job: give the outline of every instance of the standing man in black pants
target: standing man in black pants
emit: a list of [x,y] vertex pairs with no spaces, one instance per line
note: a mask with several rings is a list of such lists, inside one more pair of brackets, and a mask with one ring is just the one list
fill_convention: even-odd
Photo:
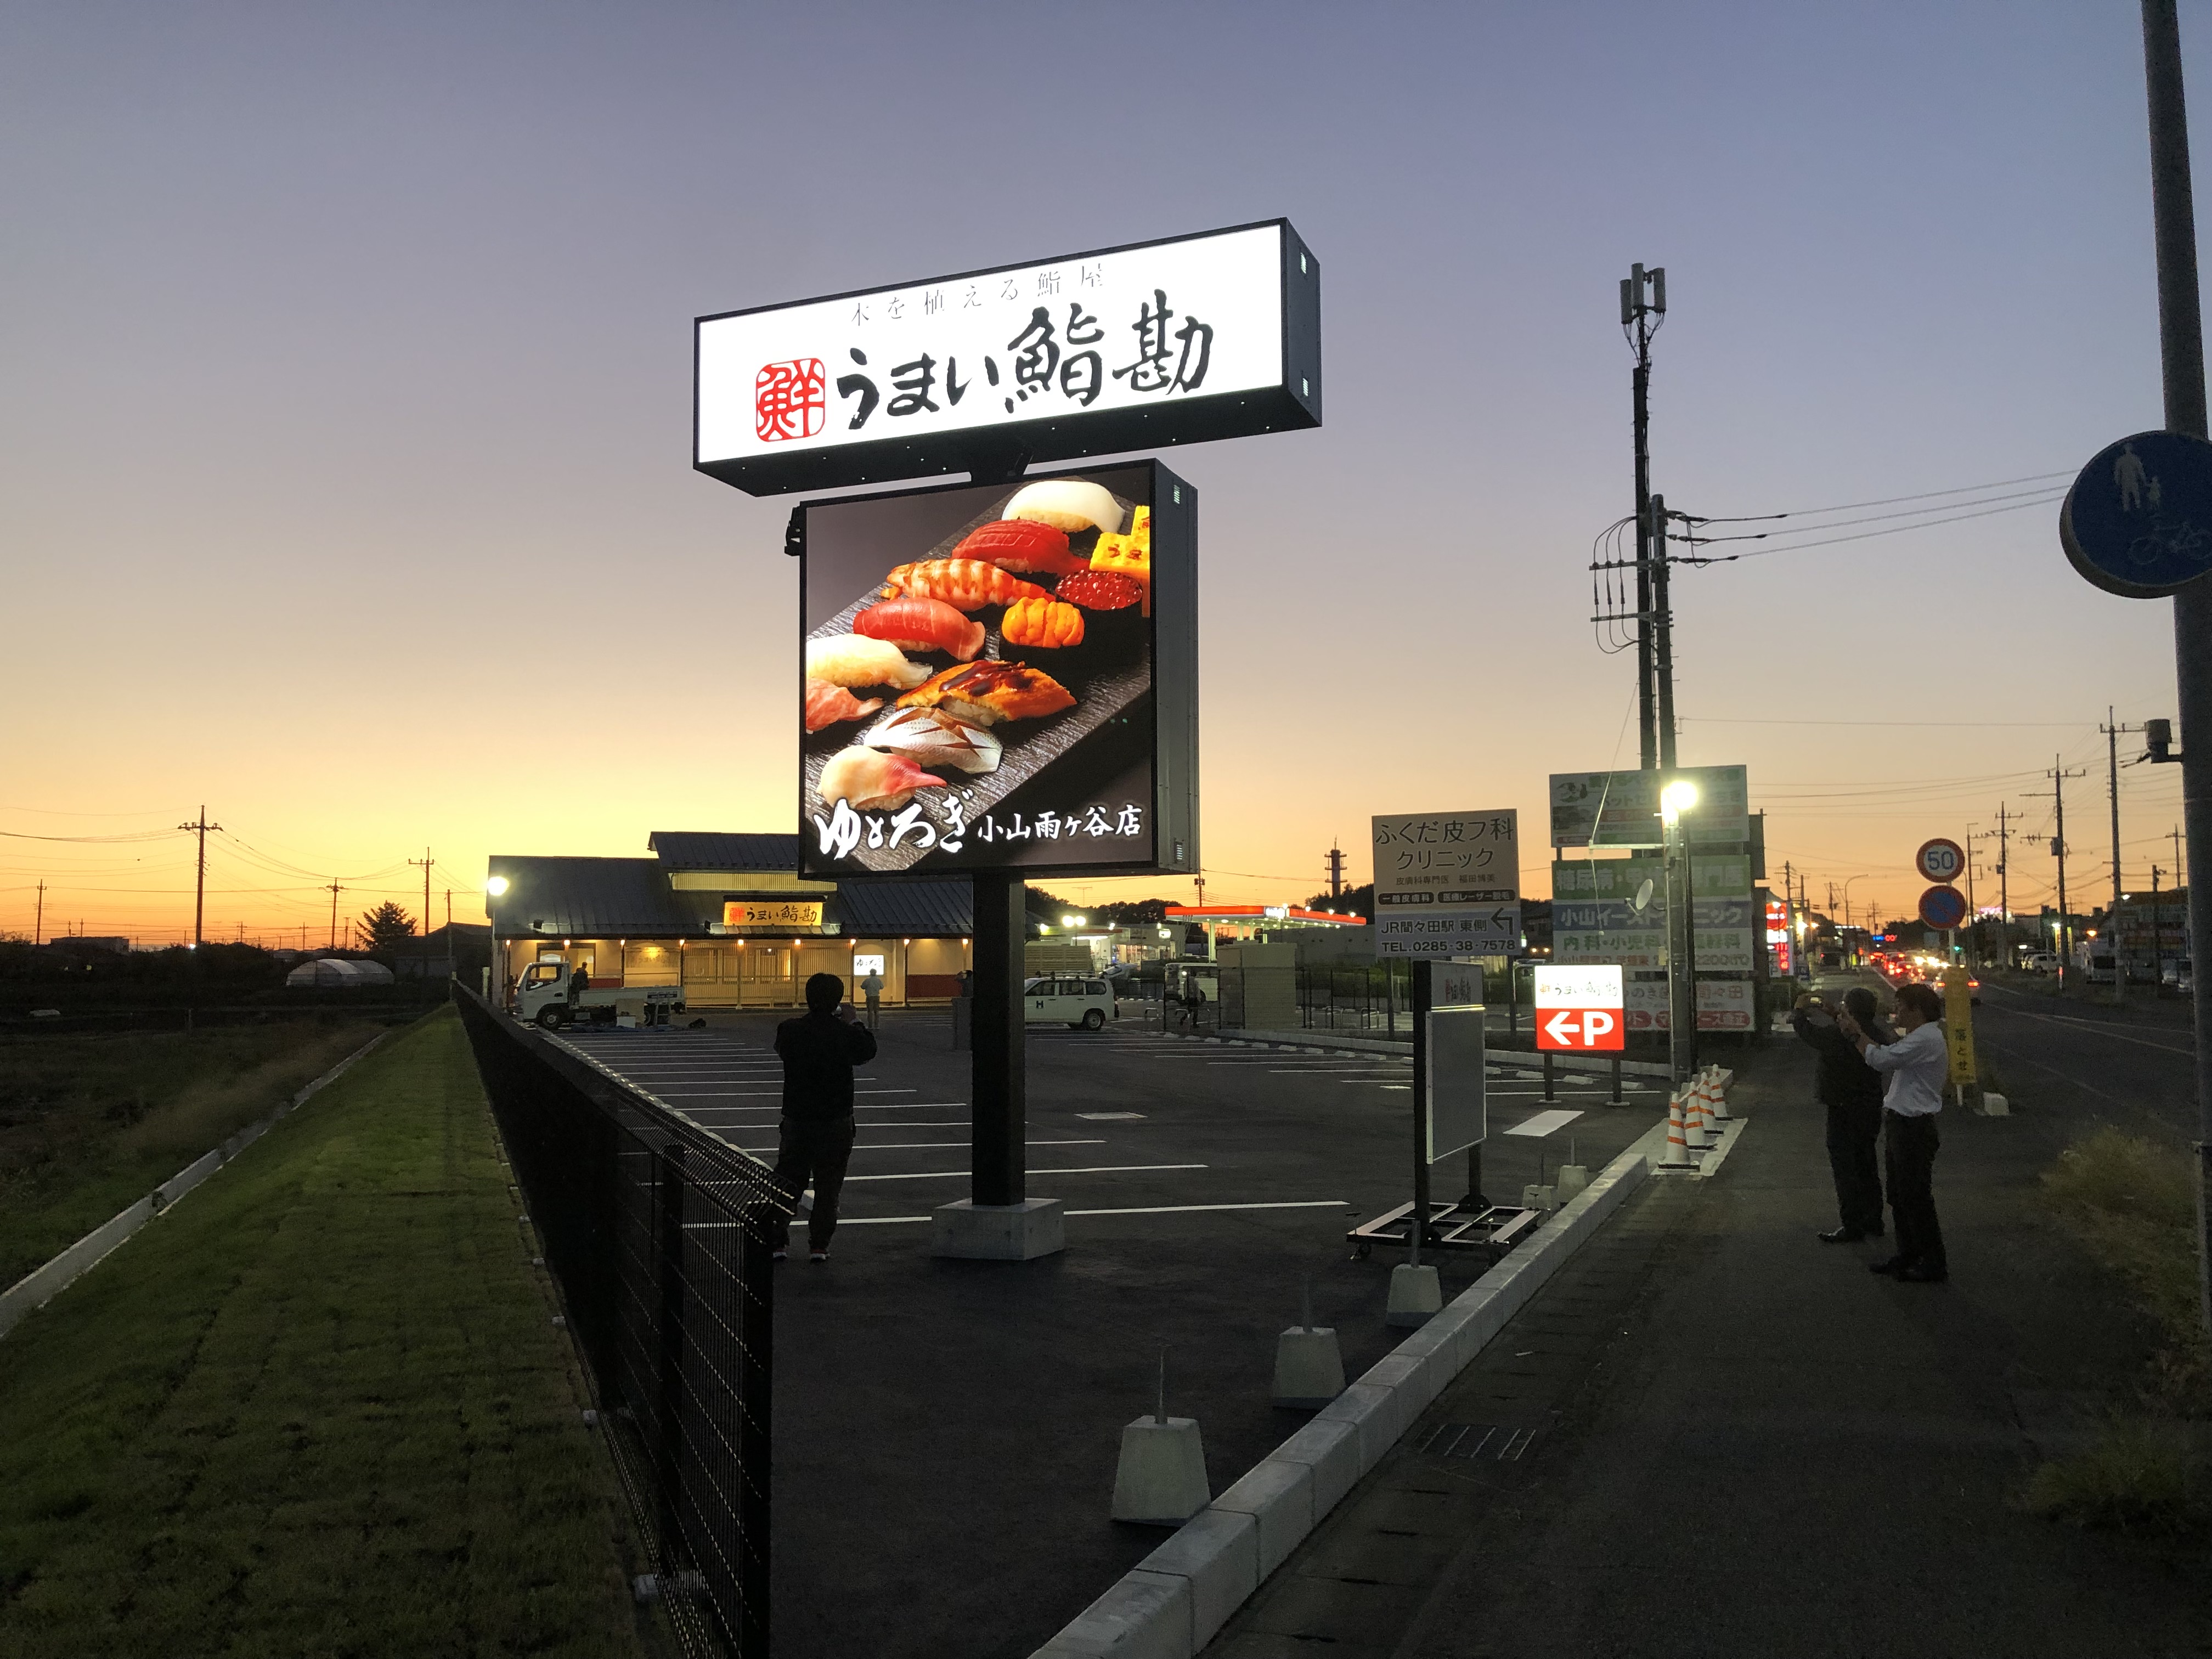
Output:
[[[836,1222],[838,1200],[854,1140],[854,1067],[874,1058],[878,1046],[872,1032],[854,1020],[853,1010],[844,1003],[844,981],[825,972],[811,976],[805,987],[808,1013],[780,1024],[775,1044],[784,1070],[778,1153],[772,1180],[795,1204],[811,1181],[814,1194],[808,1227],[811,1261],[824,1263]],[[788,1222],[780,1212],[770,1224],[773,1256],[780,1261],[787,1256]]]
[[1897,1255],[1871,1269],[1912,1283],[1941,1283],[1948,1278],[1948,1264],[1932,1191],[1932,1163],[1940,1144],[1937,1125],[1949,1065],[1939,994],[1925,984],[1903,986],[1896,994],[1897,1025],[1904,1035],[1887,1047],[1871,1042],[1866,1031],[1847,1011],[1838,1022],[1870,1066],[1887,1076],[1885,1103],[1886,1160],[1891,1210],[1895,1224]]
[[[1848,1243],[1883,1236],[1883,1188],[1876,1154],[1882,1123],[1883,1077],[1869,1065],[1832,1014],[1812,996],[1799,997],[1790,1019],[1795,1034],[1819,1054],[1817,1093],[1826,1111],[1826,1142],[1837,1199],[1839,1225],[1818,1236],[1825,1243]],[[1858,986],[1844,994],[1844,1008],[1863,1030],[1877,1032],[1877,1003],[1872,990]]]

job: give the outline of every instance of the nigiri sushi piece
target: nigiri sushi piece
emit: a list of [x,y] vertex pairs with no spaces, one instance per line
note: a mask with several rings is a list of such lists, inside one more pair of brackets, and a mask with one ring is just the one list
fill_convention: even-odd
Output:
[[1066,532],[1054,526],[1030,520],[1003,520],[975,529],[953,549],[950,557],[980,560],[1014,573],[1062,576],[1086,568],[1085,560],[1070,550]]
[[1073,605],[1051,599],[1024,599],[1007,608],[1001,619],[1001,635],[1006,645],[1052,649],[1080,645],[1085,638],[1084,613]]
[[1015,493],[1002,513],[1003,520],[1028,520],[1073,533],[1092,529],[1109,534],[1119,532],[1123,515],[1121,507],[1111,493],[1097,483],[1081,479],[1048,479],[1028,484]]
[[885,599],[909,596],[939,599],[965,613],[990,605],[1006,605],[1021,598],[1046,597],[1046,589],[1018,579],[994,565],[974,559],[946,558],[901,565],[890,572],[881,594]]
[[919,765],[929,767],[951,766],[971,775],[986,775],[998,769],[1003,748],[998,737],[982,727],[961,720],[942,709],[917,708],[896,710],[878,721],[860,740],[869,747],[903,755]]
[[856,811],[893,810],[907,805],[918,788],[945,786],[945,780],[925,772],[904,755],[882,752],[860,744],[844,748],[825,763],[817,787],[823,802],[831,805],[842,799]]
[[903,690],[925,682],[932,672],[927,665],[908,661],[896,646],[884,641],[850,633],[808,641],[805,651],[806,676],[849,689],[889,684]]
[[887,600],[862,610],[854,618],[854,628],[858,634],[911,651],[943,650],[964,661],[972,659],[985,644],[986,629],[982,623],[971,621],[956,608],[937,599],[910,596]]
[[866,717],[883,706],[883,699],[862,700],[855,697],[849,690],[822,679],[808,678],[805,684],[804,729],[809,733],[818,732],[832,724]]
[[939,708],[960,720],[987,727],[1001,720],[1037,718],[1073,707],[1078,699],[1050,675],[1024,664],[987,659],[945,670],[899,699],[900,708]]

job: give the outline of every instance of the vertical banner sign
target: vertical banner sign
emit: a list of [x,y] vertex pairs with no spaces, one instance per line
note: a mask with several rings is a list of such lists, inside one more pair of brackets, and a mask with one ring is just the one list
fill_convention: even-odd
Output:
[[1622,1052],[1625,1048],[1626,1020],[1623,971],[1617,964],[1538,968],[1534,975],[1534,1017],[1539,1052]]
[[1440,958],[1517,954],[1521,933],[1516,808],[1486,811],[1380,816],[1372,818],[1376,953],[1382,958]]
[[1973,1033],[1969,970],[1962,967],[1951,967],[1943,972],[1944,1021],[1949,1060],[1948,1082],[1961,1088],[1979,1080]]

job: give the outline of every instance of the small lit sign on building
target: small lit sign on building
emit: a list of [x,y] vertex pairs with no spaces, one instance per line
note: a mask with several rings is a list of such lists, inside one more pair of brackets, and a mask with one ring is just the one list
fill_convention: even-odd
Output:
[[725,901],[722,924],[726,930],[775,930],[818,929],[822,925],[823,907],[821,901]]

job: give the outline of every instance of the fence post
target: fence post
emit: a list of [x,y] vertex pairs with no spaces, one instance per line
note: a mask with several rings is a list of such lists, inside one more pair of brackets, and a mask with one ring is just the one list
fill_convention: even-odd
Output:
[[1554,1058],[1552,1053],[1547,1051],[1542,1057],[1543,1088],[1543,1098],[1546,1103],[1553,1103],[1555,1099]]
[[685,1147],[672,1142],[655,1154],[657,1235],[654,1266],[658,1288],[655,1467],[660,1499],[662,1564],[672,1577],[688,1553],[684,1549],[678,1493],[682,1467],[685,1293],[684,1274]]

